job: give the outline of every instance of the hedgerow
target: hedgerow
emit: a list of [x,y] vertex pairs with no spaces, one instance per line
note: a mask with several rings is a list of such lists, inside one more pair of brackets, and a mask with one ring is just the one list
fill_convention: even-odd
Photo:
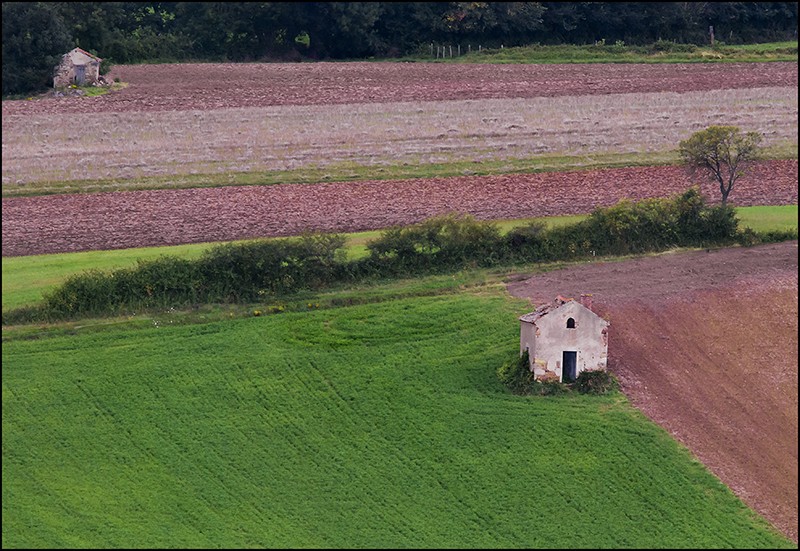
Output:
[[344,254],[345,237],[338,234],[308,234],[299,238],[258,240],[242,244],[224,244],[212,248],[195,261],[166,256],[112,272],[92,271],[76,274],[45,296],[42,305],[5,312],[3,323],[74,318],[79,316],[123,313],[130,310],[182,306],[201,303],[241,303],[264,302],[302,290],[315,290],[349,282],[440,273],[467,268],[579,259],[601,255],[620,255],[653,252],[673,247],[717,246],[735,243],[750,245],[760,242],[796,238],[796,232],[760,234],[750,231],[739,231],[734,209],[728,206],[706,206],[698,188],[694,188],[671,198],[648,199],[637,202],[623,200],[610,207],[597,209],[585,220],[565,227],[547,228],[541,221],[518,227],[503,235],[493,222],[479,221],[468,215],[446,214],[406,227],[392,227],[367,244],[369,256],[348,262]]

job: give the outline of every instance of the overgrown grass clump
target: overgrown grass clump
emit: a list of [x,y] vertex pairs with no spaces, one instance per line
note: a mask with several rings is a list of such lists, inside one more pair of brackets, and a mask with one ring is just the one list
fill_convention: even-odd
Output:
[[589,370],[580,372],[573,385],[573,388],[580,393],[585,394],[600,395],[609,393],[619,389],[619,382],[613,374],[605,370]]
[[796,238],[796,231],[765,233],[738,230],[738,220],[732,207],[707,206],[696,187],[678,196],[633,202],[626,199],[611,207],[597,209],[588,217],[573,224],[551,227],[537,221],[502,233],[494,222],[477,221],[470,216],[452,214],[439,216],[411,226],[390,228],[367,244],[368,255],[349,261],[343,249],[347,239],[337,234],[315,234],[292,239],[274,239],[215,246],[193,260],[167,256],[139,262],[137,266],[109,271],[96,270],[75,274],[44,296],[43,303],[3,312],[3,322],[51,321],[107,314],[125,314],[132,311],[203,304],[269,302],[302,290],[319,290],[338,285],[400,277],[451,272],[467,268],[504,266],[557,261],[572,261],[599,256],[636,254],[659,251],[674,247],[719,246],[733,243],[752,244]]
[[497,370],[498,379],[512,392],[516,394],[523,395],[530,394],[532,389],[536,383],[534,375],[530,368],[530,357],[529,352],[526,348],[518,358],[515,357],[503,363]]

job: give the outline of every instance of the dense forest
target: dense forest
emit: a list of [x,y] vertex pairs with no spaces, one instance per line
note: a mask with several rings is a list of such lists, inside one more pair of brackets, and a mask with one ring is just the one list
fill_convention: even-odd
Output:
[[452,46],[493,48],[534,44],[589,44],[601,41],[639,45],[664,40],[687,44],[708,44],[712,25],[717,41],[734,44],[797,39],[798,7],[797,2],[3,2],[3,95],[22,93],[46,87],[60,55],[77,46],[101,56],[110,64],[176,61],[284,61],[383,58],[425,54],[433,43]]

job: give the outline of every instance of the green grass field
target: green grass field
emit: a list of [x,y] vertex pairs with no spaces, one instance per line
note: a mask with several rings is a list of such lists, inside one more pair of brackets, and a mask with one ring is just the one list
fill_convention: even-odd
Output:
[[661,429],[647,420],[621,396],[514,397],[496,380],[495,369],[518,351],[518,316],[531,307],[494,288],[481,288],[447,296],[409,298],[376,304],[204,323],[96,330],[3,340],[3,547],[161,547],[534,548],[538,547],[591,548],[790,548],[796,546],[773,531]]
[[[669,63],[798,61],[798,41],[789,41],[748,45],[726,45],[718,42],[715,47],[682,45],[665,42],[661,45],[663,51],[655,51],[649,46],[635,46],[611,43],[592,45],[536,45],[495,49],[484,49],[480,52],[473,50],[459,57],[446,57],[440,61],[471,63]],[[420,56],[418,60],[430,60],[430,56]]]
[[737,215],[740,220],[740,227],[750,227],[754,230],[759,232],[775,230],[790,230],[798,228],[798,205],[787,205],[785,206],[757,206],[737,208]]
[[[198,257],[213,244],[192,244],[179,246],[146,248],[28,256],[24,257],[3,257],[2,262],[2,311],[9,310],[38,302],[44,293],[58,285],[70,275],[91,269],[108,270],[134,266],[139,259],[144,260],[156,258],[163,255],[170,255],[189,259]],[[749,226],[758,231],[790,229],[797,229],[798,216],[797,205],[781,206],[742,207],[737,209],[741,226]],[[347,250],[350,258],[358,258],[367,254],[366,242],[380,236],[380,231],[348,234]],[[542,219],[552,226],[569,224],[581,220],[583,216],[565,216]],[[498,227],[504,232],[516,226],[520,226],[535,219],[498,221]]]

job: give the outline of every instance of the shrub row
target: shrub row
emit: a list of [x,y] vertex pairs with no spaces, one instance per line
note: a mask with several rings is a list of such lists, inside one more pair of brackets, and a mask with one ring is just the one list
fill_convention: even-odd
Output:
[[[671,198],[632,202],[625,199],[612,207],[596,209],[588,218],[576,224],[550,229],[538,222],[515,228],[503,236],[494,223],[477,221],[471,216],[452,214],[436,217],[412,226],[390,228],[368,244],[369,255],[361,260],[346,261],[344,251],[345,237],[337,234],[315,234],[293,239],[274,239],[216,246],[195,261],[166,256],[138,263],[136,267],[109,272],[91,271],[73,276],[46,296],[41,306],[4,313],[4,324],[36,319],[51,320],[202,303],[236,303],[263,302],[304,289],[320,289],[338,283],[451,271],[455,269],[574,259],[599,255],[619,255],[649,252],[673,247],[723,245],[738,242],[753,244],[760,240],[758,233],[737,231],[738,222],[732,207],[706,206],[697,188]],[[793,238],[789,234],[769,234],[768,239]]]
[[242,244],[225,244],[214,247],[194,261],[168,256],[146,261],[139,261],[136,267],[108,272],[90,271],[73,276],[45,297],[41,313],[48,319],[59,319],[85,315],[115,313],[160,307],[170,307],[201,303],[242,303],[259,301],[305,289],[321,288],[343,279],[345,237],[337,234],[317,234],[294,239],[261,240]]
[[540,221],[512,229],[508,234],[502,236],[494,223],[476,221],[472,217],[451,215],[434,218],[417,225],[389,230],[368,245],[372,260],[380,261],[382,269],[404,272],[444,270],[471,265],[486,266],[523,262],[566,260],[591,256],[635,254],[662,250],[673,247],[720,245],[737,240],[738,221],[733,208],[720,206],[708,207],[698,189],[693,188],[672,198],[645,199],[639,202],[624,200],[611,207],[597,209],[585,220],[571,225],[549,229]]

